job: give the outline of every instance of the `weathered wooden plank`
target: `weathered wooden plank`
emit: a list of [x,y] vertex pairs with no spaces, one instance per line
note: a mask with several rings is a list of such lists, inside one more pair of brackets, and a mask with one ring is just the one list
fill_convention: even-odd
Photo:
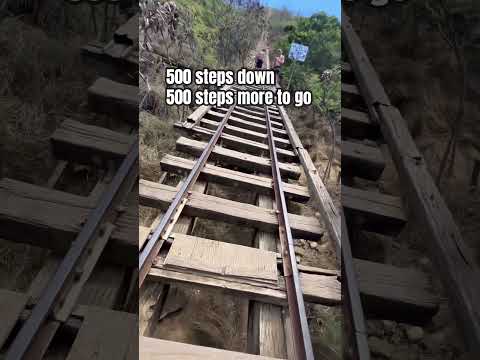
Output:
[[[275,211],[261,208],[254,205],[242,203],[199,193],[193,192],[187,197],[189,199],[183,211],[184,215],[209,218],[220,221],[232,223],[249,225],[262,230],[270,232],[274,232],[278,231],[278,221]],[[165,209],[169,206],[175,195],[176,191],[173,187],[144,180],[140,180],[139,198],[142,205],[156,208]],[[294,236],[305,238],[319,239],[322,235],[323,231],[316,218],[289,214],[289,218]]]
[[97,75],[117,81],[135,86],[138,86],[138,76],[133,76],[138,73],[139,60],[138,53],[138,49],[133,46],[122,44],[116,44],[112,41],[107,44],[96,40],[94,40],[81,48],[82,54],[84,56],[83,60],[94,65],[97,71]]
[[357,189],[343,185],[342,188],[342,204],[348,215],[361,216],[362,220],[361,222],[363,227],[368,230],[388,234],[397,234],[403,227],[407,220],[407,216],[403,208],[401,198],[376,192]]
[[279,109],[289,136],[304,169],[307,179],[310,192],[316,202],[315,206],[320,210],[326,227],[337,249],[337,256],[340,257],[341,239],[341,224],[339,211],[334,204],[325,186],[320,178],[316,169],[309,155],[307,150],[304,149],[300,140],[296,133],[292,123],[283,107],[280,107]]
[[[243,112],[249,114],[255,115],[259,117],[264,118],[265,113],[265,109],[263,108],[255,108],[254,110],[248,107],[244,106],[237,106],[238,111]],[[269,112],[272,119],[275,119],[282,120],[277,109],[273,109],[273,107],[269,107]],[[281,121],[280,125],[282,125]]]
[[[95,204],[91,199],[8,179],[1,179],[0,184],[0,201],[2,205],[0,209],[0,236],[11,240],[51,249],[61,252],[66,251],[80,230],[85,220]],[[134,264],[139,260],[137,256],[138,246],[137,242],[138,230],[138,216],[136,208],[128,206],[127,211],[122,214],[116,223],[116,227],[104,253],[108,260],[121,265]]]
[[[180,269],[172,270],[160,264],[156,264],[150,271],[147,278],[156,281],[160,281],[171,284],[176,284],[180,283],[189,285],[200,288],[214,289],[224,293],[247,297],[253,300],[271,304],[286,306],[286,291],[282,280],[276,285],[264,284],[257,282],[246,280],[236,279],[226,276],[207,275],[200,272],[190,271]],[[300,273],[300,279],[302,286],[305,301],[315,303],[319,303],[327,305],[337,305],[340,301],[341,297],[340,284],[336,277],[319,275],[315,275]]]
[[139,89],[137,86],[133,86],[120,83],[104,78],[98,78],[95,82],[88,90],[88,100],[90,108],[96,112],[106,114],[123,120],[132,124],[138,124],[139,93]]
[[[224,129],[224,133],[233,135],[250,140],[265,143],[267,142],[267,134],[250,130],[240,128],[236,126],[230,125],[227,124]],[[219,124],[218,122],[206,119],[201,119],[201,125],[209,129],[216,130]],[[282,138],[274,137],[275,142],[277,146],[281,148],[286,149],[290,148],[290,142],[286,139]]]
[[[337,276],[341,276],[341,272],[340,270],[336,270],[321,268],[305,265],[298,264],[297,267],[300,272],[325,275]],[[281,261],[281,257],[279,253],[277,258]]]
[[342,136],[346,138],[364,139],[365,138],[376,139],[380,135],[378,125],[374,124],[367,113],[360,111],[350,109],[345,107],[341,109],[342,132]]
[[188,120],[189,120],[195,123],[199,122],[201,118],[203,118],[206,113],[210,111],[211,107],[211,106],[202,105],[197,108],[196,109],[193,113],[188,116]]
[[125,43],[125,44],[138,46],[138,42],[139,32],[138,30],[139,26],[139,13],[134,14],[128,21],[119,27],[115,32],[113,37],[115,42],[121,43]]
[[[227,122],[231,125],[240,128],[257,132],[265,134],[267,131],[265,124],[265,120],[263,124],[243,119],[232,114]],[[225,114],[220,113],[213,111],[209,111],[204,117],[204,119],[208,119],[216,121],[220,121],[224,116]],[[273,132],[276,137],[285,138],[287,134],[284,129],[273,128]]]
[[342,151],[341,157],[342,163],[342,174],[349,176],[356,176],[371,180],[377,180],[381,175],[385,167],[385,163],[383,155],[379,148],[349,141],[344,140],[341,147]]
[[356,84],[350,84],[342,82],[341,86],[342,102],[342,106],[361,110],[365,109],[365,104],[361,94],[360,90]]
[[[239,117],[234,115],[229,118],[229,123],[235,126],[250,130],[259,132],[266,133],[266,126],[262,124],[239,118]],[[275,137],[286,138],[286,131],[278,127],[278,123],[276,123],[277,126],[272,126],[272,129]]]
[[0,317],[2,320],[2,326],[0,326],[0,348],[2,348],[10,333],[16,324],[20,317],[20,315],[28,301],[28,296],[25,294],[11,291],[3,289],[0,289]]
[[77,304],[80,304],[105,308],[114,308],[118,305],[122,295],[123,295],[125,285],[123,282],[125,278],[127,270],[123,267],[102,264],[101,266],[97,266],[82,289]]
[[[212,106],[207,105],[203,105],[198,107],[197,107],[193,113],[188,116],[187,120],[189,123],[190,121],[189,126],[198,125],[199,121],[211,110],[212,110]],[[221,90],[225,91],[231,88],[231,86],[230,85],[226,85],[221,88]],[[228,112],[229,108],[222,108],[223,111],[224,109],[224,113]]]
[[[202,178],[206,180],[228,185],[268,195],[273,194],[272,183],[272,179],[255,175],[232,170],[216,166],[210,164],[206,164],[200,176]],[[195,163],[194,161],[170,155],[165,155],[160,162],[161,167],[163,171],[176,173],[180,172],[186,174],[191,171]],[[294,184],[284,183],[284,190],[286,195],[289,199],[301,202],[305,202],[309,200],[310,196],[307,188]]]
[[103,53],[108,56],[109,56],[114,59],[123,59],[128,57],[134,49],[134,47],[135,46],[124,43],[119,43],[112,40],[108,43],[107,43],[103,49]]
[[[270,161],[268,159],[232,150],[216,145],[208,159],[219,161],[229,165],[234,166],[251,171],[259,171],[270,175],[271,171]],[[180,137],[176,143],[177,150],[196,156],[200,156],[207,144],[207,143],[194,140],[184,137]],[[298,165],[281,163],[280,162],[279,167],[282,174],[283,175],[292,179],[298,179],[301,174],[301,170]]]
[[175,342],[145,337],[140,337],[140,359],[145,360],[156,360],[160,359],[165,360],[246,360],[274,360],[273,358],[217,349],[216,348],[206,347]]
[[96,126],[88,125],[72,120],[65,120],[56,130],[51,137],[54,152],[57,159],[82,162],[91,162],[94,156],[99,156],[105,159],[110,159],[117,160],[123,158],[127,153],[131,145],[136,140],[134,136],[127,135]]
[[[242,152],[246,152],[255,155],[259,155],[268,154],[269,148],[267,144],[256,141],[246,139],[225,133],[222,133],[221,138],[222,144],[229,148]],[[182,125],[177,123],[174,125],[178,128],[182,128],[190,132],[194,135],[204,140],[209,140],[214,132],[213,130],[198,126],[194,126],[190,128],[186,128]],[[295,153],[293,151],[280,148],[277,148],[277,155],[280,161],[291,162],[297,162],[298,160]]]
[[[253,302],[251,320],[254,331],[249,338],[249,342],[252,352],[265,356],[269,356],[277,358],[286,358],[287,356],[285,345],[285,337],[283,325],[282,312],[281,307],[270,304],[260,303]],[[255,246],[260,249],[277,252],[277,247],[276,234],[261,231],[257,231],[255,238]],[[257,206],[269,209],[273,209],[273,197],[259,194],[257,198]]]
[[[109,43],[104,46],[103,51],[104,54],[114,59],[130,59],[132,54],[135,50],[138,51],[138,27],[139,13],[130,18],[127,22],[120,26],[115,32],[112,39]],[[136,60],[137,64],[138,64],[138,59]]]
[[[255,115],[259,117],[264,118],[265,112],[265,107],[255,106],[241,105],[243,106],[237,106],[237,110],[244,113]],[[274,105],[270,106],[269,107],[269,111],[270,115],[277,119],[281,121],[282,119],[279,113],[278,108]]]
[[243,106],[237,106],[236,108],[239,112],[248,114],[256,116],[263,119],[265,114],[264,109],[260,110],[257,108],[254,110],[250,108]]
[[94,359],[104,360],[119,359],[132,359],[131,355],[134,355],[138,347],[138,318],[134,314],[91,307],[87,310],[85,317],[73,344],[67,357],[67,360]]
[[284,311],[283,314],[283,320],[285,339],[285,345],[287,353],[287,359],[295,359],[296,355],[295,352],[295,347],[294,340],[295,342],[292,326],[292,320],[288,311]]
[[418,322],[427,321],[437,312],[440,301],[440,297],[433,292],[433,286],[427,276],[423,273],[414,269],[402,268],[358,259],[354,259],[354,265],[357,275],[363,304],[366,311],[383,319],[392,319],[400,321],[411,321]]
[[344,94],[352,96],[361,97],[361,94],[359,89],[356,85],[352,84],[342,83],[341,86],[341,90],[342,94]]
[[173,242],[164,261],[164,267],[170,269],[185,268],[183,269],[210,273],[235,278],[243,278],[274,283],[278,281],[276,254],[275,252],[213,240],[182,234],[172,234]]
[[[237,119],[244,120],[258,124],[262,125],[266,125],[265,110],[259,111],[254,111],[247,109],[244,107],[236,106],[235,110],[232,112],[232,116]],[[283,124],[280,122],[274,121],[280,119],[277,115],[271,115],[271,123],[273,128],[283,129]],[[210,114],[217,117],[221,112],[219,111],[225,112],[229,110],[225,108],[215,108]]]

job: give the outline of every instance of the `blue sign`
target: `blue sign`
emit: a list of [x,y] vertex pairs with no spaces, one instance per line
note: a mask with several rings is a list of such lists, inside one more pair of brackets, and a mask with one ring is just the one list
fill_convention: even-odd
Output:
[[292,43],[289,53],[289,58],[300,62],[304,62],[308,53],[309,49],[309,47],[301,44],[296,43]]

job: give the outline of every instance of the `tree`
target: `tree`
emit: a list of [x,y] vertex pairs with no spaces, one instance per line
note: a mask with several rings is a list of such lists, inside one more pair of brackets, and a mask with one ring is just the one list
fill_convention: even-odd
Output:
[[294,65],[292,61],[288,61],[283,71],[285,77],[291,79],[292,89],[301,90],[308,90],[312,93],[313,121],[316,122],[316,115],[320,114],[322,120],[327,121],[331,135],[331,148],[329,156],[329,161],[324,173],[324,179],[329,177],[335,155],[336,135],[336,126],[340,118],[341,106],[341,69],[340,64],[341,52],[340,25],[338,19],[327,15],[323,11],[308,18],[296,18],[295,23],[290,23],[283,27],[286,35],[276,46],[283,48],[284,53],[288,53],[291,43],[296,42],[309,46],[309,53],[304,64]]
[[219,57],[221,58],[224,66],[228,66],[238,62],[243,68],[250,53],[255,47],[266,26],[264,9],[258,0],[230,0],[225,2],[225,7],[216,15],[218,30],[219,28],[218,49]]

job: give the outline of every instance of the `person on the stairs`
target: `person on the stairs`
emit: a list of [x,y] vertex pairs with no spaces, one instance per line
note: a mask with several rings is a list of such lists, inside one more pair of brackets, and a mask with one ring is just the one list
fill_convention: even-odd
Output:
[[257,70],[261,70],[263,67],[265,56],[264,51],[262,51],[257,54],[255,58],[255,67]]
[[279,83],[281,79],[280,72],[281,68],[285,62],[285,58],[281,49],[278,49],[277,56],[275,57],[274,66],[273,68],[276,76],[276,82]]

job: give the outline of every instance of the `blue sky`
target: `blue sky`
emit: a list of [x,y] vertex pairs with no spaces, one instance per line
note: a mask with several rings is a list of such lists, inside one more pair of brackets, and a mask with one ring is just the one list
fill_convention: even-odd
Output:
[[266,5],[276,8],[281,8],[285,7],[297,14],[299,13],[304,16],[309,16],[316,12],[323,11],[330,15],[340,18],[341,10],[341,0],[260,0]]

